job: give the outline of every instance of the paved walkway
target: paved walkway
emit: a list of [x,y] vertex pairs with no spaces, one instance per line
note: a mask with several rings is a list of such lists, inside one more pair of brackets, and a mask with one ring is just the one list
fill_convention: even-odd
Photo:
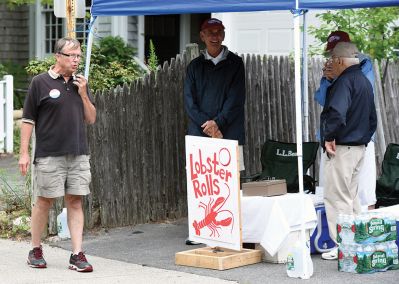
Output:
[[14,284],[51,283],[92,283],[99,284],[122,283],[160,283],[164,284],[171,283],[194,284],[217,284],[238,283],[210,277],[175,271],[153,268],[135,264],[93,256],[87,256],[88,260],[93,264],[95,270],[91,273],[80,273],[68,269],[68,263],[70,252],[63,249],[43,245],[44,255],[49,267],[45,269],[36,269],[29,267],[26,263],[27,254],[30,248],[30,244],[26,242],[19,242],[2,239],[0,239],[0,254],[2,257],[0,264],[0,283]]

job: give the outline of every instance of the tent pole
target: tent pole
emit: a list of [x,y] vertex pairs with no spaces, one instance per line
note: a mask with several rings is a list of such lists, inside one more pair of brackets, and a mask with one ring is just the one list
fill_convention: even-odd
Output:
[[300,49],[300,18],[298,14],[294,14],[294,50],[295,58],[294,56],[295,66],[295,104],[296,126],[296,138],[297,148],[298,166],[299,188],[299,192],[303,194],[303,178],[302,180],[303,172],[303,165],[302,161],[303,157],[302,148],[302,122],[301,85],[301,64],[300,57],[301,59]]
[[297,146],[298,168],[298,173],[299,193],[302,198],[302,202],[299,206],[301,214],[300,239],[300,247],[302,259],[302,266],[303,270],[300,273],[299,277],[302,279],[309,279],[313,273],[313,264],[310,255],[310,249],[307,249],[307,243],[305,231],[305,198],[303,186],[303,155],[302,144],[303,140],[302,133],[302,112],[301,77],[301,53],[300,42],[301,44],[300,35],[300,16],[304,11],[298,9],[298,0],[297,0],[296,5],[297,9],[293,11],[294,17],[294,38],[295,84],[295,105],[296,127],[296,140]]
[[89,27],[87,44],[86,51],[86,56],[85,67],[84,76],[88,81],[89,75],[90,63],[92,47],[93,42],[93,38],[94,34],[92,28],[93,30],[94,23],[96,19],[96,17],[91,17]]
[[303,138],[305,142],[309,141],[309,107],[308,84],[308,57],[307,50],[308,52],[307,39],[307,23],[306,18],[307,10],[305,10],[303,14],[303,45],[302,52],[303,56],[302,63],[303,68],[302,70],[303,76],[302,80],[303,84],[303,119],[304,127],[303,125],[304,131]]

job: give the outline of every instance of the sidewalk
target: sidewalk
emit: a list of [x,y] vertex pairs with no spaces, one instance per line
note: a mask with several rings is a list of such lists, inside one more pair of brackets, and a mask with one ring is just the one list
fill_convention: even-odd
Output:
[[45,258],[48,264],[48,268],[44,269],[36,269],[29,267],[26,263],[27,255],[31,245],[27,242],[18,242],[2,239],[0,239],[0,254],[3,260],[0,264],[0,283],[9,283],[7,284],[22,283],[30,284],[35,283],[93,283],[97,284],[124,283],[160,283],[165,284],[169,283],[200,284],[213,283],[217,284],[230,283],[237,283],[214,278],[181,272],[154,268],[87,255],[87,259],[93,264],[94,270],[92,273],[80,273],[68,269],[68,263],[70,252],[60,248],[51,247],[47,245],[43,245],[44,253]]
[[[167,284],[172,283],[197,284],[240,283],[244,284],[285,283],[295,283],[352,284],[397,283],[399,278],[399,270],[370,274],[355,274],[338,272],[337,261],[327,261],[321,260],[320,255],[312,255],[314,274],[309,280],[304,280],[289,278],[284,264],[260,263],[223,271],[175,265],[174,259],[175,253],[196,248],[200,246],[188,246],[183,243],[188,235],[187,219],[181,219],[165,223],[145,224],[89,232],[85,232],[83,246],[94,269],[94,273],[80,273],[68,269],[68,264],[71,246],[70,240],[61,241],[44,246],[44,256],[48,264],[48,269],[33,269],[26,264],[26,259],[31,245],[27,242],[16,242],[8,240],[0,239],[0,254],[3,262],[0,262],[0,284],[29,283],[93,283],[97,284],[130,283]],[[0,170],[17,173],[17,161],[9,157],[5,159],[0,159]]]
[[[330,261],[322,260],[320,254],[312,255],[314,274],[309,280],[304,280],[287,277],[286,265],[262,262],[255,264],[222,271],[175,265],[175,253],[197,248],[201,246],[189,246],[184,243],[185,239],[188,235],[187,219],[181,219],[166,223],[146,224],[108,229],[104,229],[94,232],[86,232],[84,236],[83,248],[88,254],[150,267],[211,277],[211,283],[218,283],[219,279],[223,279],[231,281],[236,281],[241,284],[286,284],[296,283],[349,284],[364,284],[387,283],[398,284],[399,270],[368,274],[358,274],[339,272],[337,268],[337,261]],[[70,250],[71,246],[70,239],[54,243],[55,246]],[[148,283],[156,283],[151,281]]]

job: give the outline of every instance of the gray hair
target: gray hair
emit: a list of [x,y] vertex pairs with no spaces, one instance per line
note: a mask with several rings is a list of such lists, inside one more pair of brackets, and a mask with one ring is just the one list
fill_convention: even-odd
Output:
[[358,50],[355,44],[351,42],[339,42],[334,48],[331,52],[331,54],[332,56],[348,58],[358,58],[359,51]]
[[62,52],[62,50],[67,44],[72,43],[72,49],[75,49],[80,48],[80,42],[77,40],[73,38],[67,37],[66,37],[59,39],[55,44],[54,49],[54,53],[58,53]]
[[331,52],[331,55],[336,57],[340,57],[345,63],[345,64],[350,66],[351,65],[359,64],[359,60],[358,55],[359,55],[359,51],[354,43],[350,42],[339,42],[334,48]]

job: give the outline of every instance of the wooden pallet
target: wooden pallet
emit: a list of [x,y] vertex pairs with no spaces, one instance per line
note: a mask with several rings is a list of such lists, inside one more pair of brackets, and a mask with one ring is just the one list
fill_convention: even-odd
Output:
[[261,250],[243,249],[240,251],[236,251],[228,249],[220,248],[216,248],[206,247],[175,253],[175,264],[180,265],[212,269],[223,270],[234,268],[257,263],[261,262]]

